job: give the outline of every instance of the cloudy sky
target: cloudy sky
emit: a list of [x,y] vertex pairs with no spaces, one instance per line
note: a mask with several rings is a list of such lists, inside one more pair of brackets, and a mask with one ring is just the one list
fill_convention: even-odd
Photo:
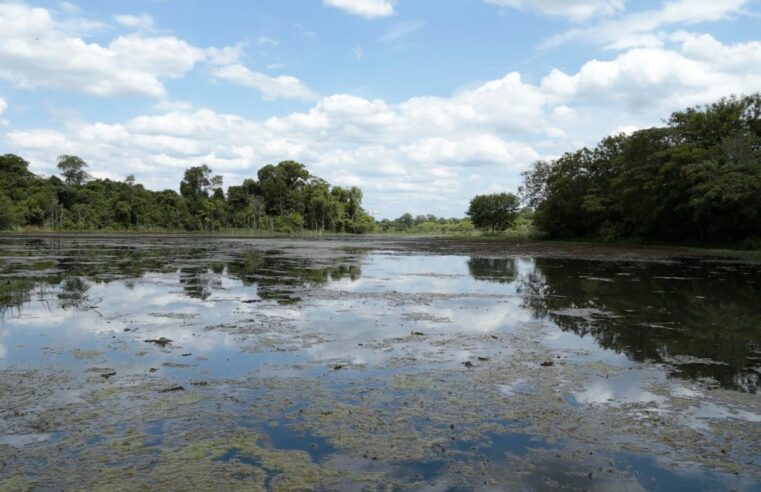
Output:
[[96,177],[122,179],[131,173],[152,189],[176,188],[185,167],[205,163],[224,176],[226,185],[239,183],[263,165],[291,159],[305,163],[312,172],[335,184],[361,186],[367,208],[379,217],[395,217],[406,211],[460,217],[474,193],[517,190],[522,172],[536,159],[554,157],[583,145],[591,145],[607,134],[657,125],[673,110],[761,89],[761,0],[327,0],[86,0],[66,2],[0,2],[0,152],[24,155],[38,174],[54,174],[56,156],[66,153],[84,157]]

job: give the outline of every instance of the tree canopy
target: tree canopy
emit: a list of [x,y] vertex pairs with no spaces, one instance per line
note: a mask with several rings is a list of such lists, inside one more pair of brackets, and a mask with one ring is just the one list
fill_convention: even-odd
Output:
[[520,201],[516,195],[509,193],[498,193],[500,194],[478,195],[471,200],[469,208],[465,215],[469,216],[474,226],[483,230],[490,230],[491,232],[500,231],[513,227],[518,216]]
[[223,228],[291,232],[305,230],[357,233],[369,232],[374,226],[374,221],[362,207],[362,191],[355,187],[348,189],[331,185],[318,177],[311,175],[304,165],[293,161],[286,161],[260,169],[256,179],[245,179],[242,184],[229,186],[225,192],[222,178],[205,165],[190,167],[184,173],[178,193],[172,190],[152,191],[137,182],[133,174],[122,182],[105,179],[92,179],[87,172],[88,164],[78,156],[63,155],[57,161],[63,180],[56,177],[42,178],[28,171],[28,162],[18,156],[9,154],[0,156],[0,229],[19,227],[43,227],[57,229],[93,230],[106,229],[154,229],[215,231]]
[[526,203],[535,209],[535,226],[550,237],[640,238],[673,241],[738,241],[761,236],[761,94],[726,98],[712,104],[673,113],[665,127],[644,129],[629,135],[620,134],[604,138],[594,149],[584,148],[551,161],[537,161],[525,174],[521,192]]
[[58,159],[57,167],[61,170],[61,174],[65,179],[65,183],[71,185],[81,185],[90,178],[90,177],[86,170],[88,164],[82,159],[76,156],[66,155],[61,155]]

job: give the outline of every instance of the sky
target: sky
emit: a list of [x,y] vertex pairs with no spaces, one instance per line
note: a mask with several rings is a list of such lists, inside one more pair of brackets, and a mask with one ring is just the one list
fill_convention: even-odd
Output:
[[334,185],[362,187],[365,207],[378,218],[395,218],[406,212],[461,217],[474,194],[517,191],[522,173],[536,160],[554,158],[612,134],[662,125],[671,112],[724,97],[761,91],[761,0],[264,0],[84,0],[69,2],[0,2],[0,153],[15,153],[29,160],[33,173],[53,175],[59,154],[77,155],[87,161],[94,177],[122,180],[131,173],[149,189],[177,189],[185,168],[205,163],[224,178],[225,186],[239,184],[265,164],[294,159]]

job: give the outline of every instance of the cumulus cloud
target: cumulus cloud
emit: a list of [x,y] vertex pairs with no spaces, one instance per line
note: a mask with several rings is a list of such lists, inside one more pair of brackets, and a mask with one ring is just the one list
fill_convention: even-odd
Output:
[[293,98],[305,100],[313,100],[317,98],[318,94],[297,78],[290,76],[271,76],[258,72],[252,71],[240,64],[235,64],[222,67],[214,71],[215,78],[226,80],[243,86],[255,88],[260,91],[265,99],[270,100],[281,98]]
[[681,51],[686,57],[738,75],[750,72],[751,75],[758,75],[761,67],[761,42],[757,41],[727,45],[723,44],[709,34],[697,34],[682,32],[677,32],[670,39],[681,44]]
[[337,8],[345,11],[351,14],[356,15],[370,19],[381,17],[385,17],[395,14],[393,4],[390,0],[322,0],[325,5]]
[[564,17],[573,21],[583,21],[598,16],[608,16],[623,11],[625,7],[625,0],[576,0],[572,1],[564,0],[485,0],[487,3],[497,5],[501,7],[512,8],[524,11],[529,11],[547,15]]
[[173,37],[144,38],[136,35],[118,37],[107,46],[87,42],[62,30],[46,9],[31,8],[21,4],[0,4],[0,77],[9,81],[22,88],[50,87],[79,91],[98,96],[141,95],[161,97],[167,94],[160,78],[175,78],[183,75],[206,56],[204,51]]
[[6,3],[0,5],[0,78],[9,81],[19,88],[30,89],[44,87],[81,92],[95,96],[109,97],[135,95],[163,99],[168,98],[164,80],[182,78],[202,62],[222,66],[217,71],[218,77],[260,90],[266,98],[288,97],[303,98],[314,98],[314,94],[300,80],[287,76],[274,77],[252,72],[238,64],[243,48],[241,44],[222,48],[201,48],[172,36],[154,36],[145,34],[153,29],[153,19],[149,16],[117,15],[116,20],[121,24],[139,30],[134,33],[116,38],[106,45],[89,42],[73,33],[46,9]]
[[708,35],[692,35],[683,33],[674,38],[682,41],[679,50],[667,50],[660,48],[636,48],[625,52],[608,61],[593,60],[585,63],[577,73],[570,75],[558,70],[552,71],[542,82],[543,92],[563,100],[572,100],[595,105],[622,106],[629,112],[669,111],[678,108],[708,102],[729,94],[745,94],[757,91],[761,84],[761,43],[756,42],[725,45]]
[[663,35],[658,31],[674,25],[696,24],[703,22],[713,22],[725,19],[740,12],[752,0],[724,0],[707,2],[703,0],[674,0],[664,3],[662,8],[637,12],[601,22],[590,27],[576,28],[552,37],[542,43],[542,47],[548,48],[558,46],[573,41],[584,41],[602,45],[612,49],[625,49],[644,46],[655,47],[663,45]]

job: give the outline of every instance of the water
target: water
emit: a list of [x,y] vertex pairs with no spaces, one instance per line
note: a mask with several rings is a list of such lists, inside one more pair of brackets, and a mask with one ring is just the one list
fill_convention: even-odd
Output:
[[124,486],[139,487],[352,490],[390,488],[401,490],[484,490],[561,488],[595,490],[760,490],[761,466],[761,266],[737,260],[583,246],[511,245],[382,239],[302,241],[130,237],[132,238],[0,238],[0,489]]

